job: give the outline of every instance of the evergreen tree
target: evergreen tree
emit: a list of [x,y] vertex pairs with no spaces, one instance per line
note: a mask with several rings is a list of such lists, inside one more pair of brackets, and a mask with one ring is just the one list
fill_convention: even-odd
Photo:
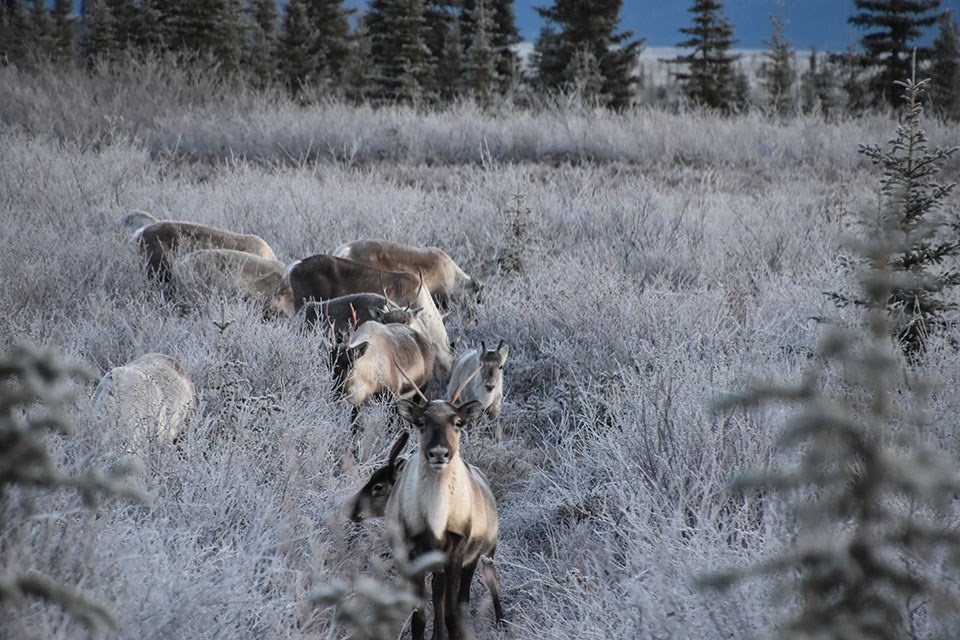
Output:
[[168,33],[169,13],[165,8],[168,4],[166,0],[140,0],[136,17],[132,44],[134,48],[140,55],[145,56],[159,52],[167,48],[170,37]]
[[899,93],[894,89],[895,84],[911,74],[911,51],[916,48],[921,67],[929,57],[929,48],[917,46],[917,41],[922,34],[922,29],[933,25],[937,19],[936,11],[940,6],[940,0],[853,0],[858,12],[848,19],[848,23],[868,31],[860,40],[864,53],[860,63],[865,67],[875,70],[869,85],[875,105],[886,104],[896,109],[900,103]]
[[135,46],[137,35],[136,31],[139,25],[138,18],[138,8],[134,0],[106,0],[112,16],[114,39],[118,52],[128,52]]
[[435,65],[433,82],[439,101],[448,102],[454,99],[464,89],[463,74],[466,73],[464,56],[465,52],[460,26],[461,22],[459,16],[454,16],[450,29],[446,32],[444,48]]
[[358,20],[352,44],[351,54],[348,59],[348,66],[345,73],[345,84],[348,98],[355,102],[359,103],[374,92],[374,67],[371,48],[371,41],[366,24],[367,20],[366,14],[362,14]]
[[218,21],[222,17],[224,0],[180,0],[170,3],[167,9],[168,15],[168,23],[169,47],[174,51],[191,56],[206,56],[211,55],[215,46],[214,37]]
[[955,579],[960,561],[960,535],[953,524],[953,505],[959,488],[957,470],[940,452],[929,448],[917,431],[929,422],[924,400],[930,393],[930,382],[915,368],[909,371],[890,339],[901,338],[896,317],[891,327],[889,301],[908,279],[897,268],[902,241],[913,244],[901,226],[906,203],[919,194],[910,187],[922,173],[932,177],[943,157],[912,146],[925,138],[919,127],[919,83],[906,82],[907,113],[897,132],[893,151],[883,154],[875,147],[868,155],[883,159],[885,184],[892,186],[890,168],[899,176],[874,232],[861,245],[865,266],[858,295],[866,311],[858,326],[845,332],[834,326],[821,339],[814,358],[797,385],[762,384],[723,401],[725,407],[748,407],[776,401],[800,405],[776,440],[786,468],[742,475],[736,485],[751,492],[764,489],[763,501],[783,517],[778,498],[787,503],[800,528],[778,555],[746,570],[740,568],[707,577],[703,583],[723,588],[747,575],[777,575],[779,585],[796,590],[796,596],[781,593],[779,599],[797,603],[791,619],[777,626],[779,638],[890,639],[955,637],[958,599]]
[[559,32],[551,26],[545,27],[535,45],[535,61],[538,84],[549,89],[568,89],[582,83],[585,70],[597,64],[602,81],[598,97],[603,103],[614,108],[622,108],[630,104],[637,80],[633,75],[643,41],[630,39],[635,35],[630,31],[615,34],[623,0],[555,0],[553,7],[537,8],[538,13],[551,25],[557,25]]
[[686,65],[686,70],[675,74],[682,86],[685,95],[696,104],[711,108],[730,109],[735,101],[735,73],[734,64],[739,57],[730,54],[729,50],[734,43],[732,26],[723,13],[723,3],[719,0],[694,0],[693,6],[688,11],[694,15],[692,26],[679,29],[690,38],[679,43],[680,47],[694,49],[691,53],[673,58],[672,63]]
[[321,61],[317,59],[318,48],[315,43],[316,35],[308,15],[307,0],[290,0],[286,6],[279,43],[278,56],[280,62],[279,73],[293,95],[299,95],[304,88],[315,82],[318,71],[321,67]]
[[786,116],[794,110],[794,87],[796,80],[796,73],[793,63],[793,52],[792,45],[784,37],[786,21],[781,14],[771,17],[773,32],[770,40],[765,42],[768,48],[764,53],[765,61],[761,67],[759,73],[762,85],[767,93],[768,100],[767,105],[771,111],[779,116]]
[[842,111],[843,97],[835,65],[831,62],[828,56],[818,55],[817,51],[812,49],[807,70],[801,77],[800,86],[801,109],[804,113],[811,114],[818,113],[828,118],[838,115]]
[[307,0],[307,14],[311,24],[311,29],[315,35],[312,52],[314,59],[318,61],[317,75],[338,87],[342,82],[351,48],[349,18],[350,11],[343,7],[343,0]]
[[371,0],[366,24],[370,40],[374,72],[373,77],[375,87],[372,97],[378,100],[412,102],[422,98],[431,98],[430,92],[434,73],[434,61],[426,44],[427,27],[421,0]]
[[258,86],[266,86],[276,78],[277,70],[278,22],[279,18],[276,0],[253,0],[249,8],[249,17],[248,40],[243,59],[244,66],[251,74]]
[[46,8],[44,0],[34,0],[30,18],[30,27],[31,51],[32,55],[45,59],[50,59],[54,54],[54,38],[52,18]]
[[[919,95],[928,81],[915,82],[911,79],[898,85],[905,88],[906,107],[904,117],[887,149],[874,145],[861,145],[861,152],[883,170],[880,184],[881,206],[877,220],[870,223],[867,229],[871,242],[885,242],[883,262],[872,256],[867,257],[868,269],[888,269],[896,276],[883,301],[895,337],[904,352],[912,356],[924,352],[928,335],[946,326],[944,314],[957,306],[944,297],[944,290],[960,285],[960,273],[954,264],[960,253],[960,234],[953,215],[945,215],[944,206],[956,184],[936,181],[942,165],[958,148],[928,150],[925,134],[920,125],[923,110]],[[841,304],[868,305],[868,299],[834,294],[833,299]]]
[[[460,17],[459,6],[462,0],[420,0],[423,5],[423,16],[424,24],[423,41],[429,51],[429,64],[432,70],[428,83],[428,91],[435,94],[442,99],[450,99],[454,93],[460,73],[459,62],[463,48],[461,43],[459,21]],[[454,59],[448,58],[452,54]]]
[[489,105],[498,84],[497,70],[499,58],[492,42],[492,31],[494,27],[492,16],[487,10],[484,0],[479,0],[470,12],[469,18],[472,26],[471,37],[464,54],[462,81],[463,90],[484,106]]
[[245,37],[245,23],[243,19],[241,0],[221,0],[218,7],[218,16],[213,25],[211,44],[211,51],[219,66],[221,72],[225,75],[232,75],[239,71]]
[[[483,0],[484,12],[490,18],[490,27],[488,37],[490,45],[494,52],[498,91],[503,94],[515,87],[521,76],[521,66],[519,57],[512,47],[522,41],[516,23],[512,0]],[[464,52],[468,49],[475,36],[475,16],[479,15],[478,10],[479,0],[464,0],[460,23]]]
[[[522,38],[517,28],[515,14],[513,8],[513,0],[489,0],[485,3],[491,12],[493,22],[491,34],[491,44],[497,54],[496,71],[500,86],[501,94],[513,88],[519,80],[521,71],[521,64],[518,54],[513,50],[513,46],[522,42]],[[638,47],[635,55],[640,55]]]
[[61,62],[73,61],[76,55],[74,43],[73,23],[70,15],[73,8],[73,0],[55,0],[52,12],[52,20],[53,48],[52,55],[54,60]]
[[0,4],[0,64],[12,64],[21,65],[28,61],[30,49],[30,27],[28,14],[21,0],[3,0]]
[[115,34],[115,20],[107,0],[88,0],[85,9],[86,35],[83,48],[85,57],[89,66],[100,62],[115,62],[120,54]]
[[929,73],[931,78],[930,87],[933,108],[940,115],[951,120],[960,120],[960,40],[953,13],[947,10],[939,19],[939,32],[932,46]]

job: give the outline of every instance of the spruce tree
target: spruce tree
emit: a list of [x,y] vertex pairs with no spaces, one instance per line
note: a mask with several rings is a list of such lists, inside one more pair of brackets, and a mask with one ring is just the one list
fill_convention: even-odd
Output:
[[361,14],[358,18],[356,27],[352,41],[351,54],[348,59],[348,66],[345,72],[345,86],[347,97],[355,103],[361,103],[374,92],[374,68],[371,45],[371,41],[366,24],[367,20],[366,14]]
[[169,4],[168,30],[171,49],[189,56],[210,56],[216,46],[215,35],[218,21],[222,18],[224,0],[177,0]]
[[436,95],[441,102],[449,102],[462,93],[463,87],[463,76],[466,72],[465,65],[465,51],[460,27],[461,21],[459,16],[454,16],[450,27],[445,35],[444,47],[441,54],[435,63],[433,81]]
[[484,107],[489,105],[498,85],[497,65],[498,57],[492,42],[493,20],[484,0],[478,0],[471,11],[469,17],[472,27],[470,40],[464,53],[462,81],[462,89]]
[[128,52],[134,47],[137,39],[138,17],[138,8],[135,0],[107,0],[112,17],[115,44],[119,52]]
[[785,39],[785,31],[786,21],[782,15],[771,16],[771,22],[773,26],[773,33],[770,40],[765,42],[768,48],[764,53],[765,60],[759,72],[762,85],[767,93],[767,106],[775,114],[782,117],[791,113],[795,107],[794,88],[796,80],[796,73],[793,60],[793,49],[791,43]]
[[321,61],[317,59],[318,48],[315,43],[317,36],[308,15],[307,0],[290,0],[286,5],[278,49],[279,71],[281,77],[293,95],[299,95],[303,89],[316,81],[318,71],[321,67]]
[[214,22],[211,34],[211,50],[222,74],[227,75],[233,75],[239,71],[244,41],[246,36],[241,4],[241,0],[221,0],[218,7],[218,17]]
[[73,61],[76,55],[74,41],[73,22],[70,15],[73,8],[73,0],[55,0],[51,14],[52,20],[53,49],[52,53],[53,59],[61,63]]
[[101,62],[115,62],[119,56],[119,49],[115,33],[115,21],[110,7],[107,0],[88,0],[85,9],[86,35],[83,48],[86,61],[91,66]]
[[[867,238],[875,244],[883,242],[885,251],[882,264],[879,258],[868,256],[869,269],[887,268],[896,276],[883,302],[896,340],[904,352],[913,357],[925,352],[928,335],[946,328],[946,313],[956,308],[945,296],[945,291],[960,284],[960,274],[955,263],[960,255],[960,229],[956,223],[956,213],[943,210],[956,183],[942,183],[937,180],[943,164],[958,148],[936,148],[929,150],[921,122],[923,111],[920,96],[927,81],[916,82],[912,79],[897,84],[905,89],[905,114],[886,150],[877,145],[862,145],[860,151],[882,170],[880,185],[881,206],[876,220],[866,226]],[[869,298],[834,293],[832,298],[840,304],[869,305]]]
[[[491,43],[497,54],[497,74],[500,84],[500,89],[502,93],[516,86],[520,79],[521,73],[521,63],[518,55],[512,48],[523,41],[516,24],[516,19],[513,7],[513,0],[491,0],[488,4],[492,11],[493,25]],[[639,46],[636,52],[639,55]]]
[[960,40],[955,19],[951,11],[946,11],[940,18],[938,35],[932,44],[929,73],[931,79],[930,88],[933,110],[938,114],[950,120],[960,120]]
[[248,36],[243,59],[244,66],[250,73],[256,84],[262,87],[271,83],[277,75],[278,22],[279,18],[276,0],[253,0],[249,8],[249,21],[250,25],[247,31]]
[[434,60],[426,44],[427,26],[421,0],[371,0],[366,25],[370,39],[374,86],[372,98],[381,101],[413,102],[422,99],[429,99],[434,73]]
[[848,19],[849,23],[868,32],[860,39],[864,52],[860,63],[865,67],[874,71],[869,84],[874,105],[886,104],[896,109],[900,103],[899,93],[894,84],[911,75],[911,51],[916,48],[919,62],[923,68],[929,56],[929,48],[917,46],[924,29],[936,23],[941,0],[853,0],[858,12]]
[[[423,41],[429,52],[429,63],[431,70],[428,92],[444,100],[452,98],[460,74],[459,60],[463,45],[459,40],[460,36],[459,25],[461,0],[420,0],[423,5],[423,16],[424,24]],[[452,60],[448,57],[451,53],[457,57]]]
[[632,31],[616,33],[622,7],[622,0],[555,0],[552,7],[536,9],[548,24],[541,32],[541,36],[535,44],[534,60],[539,85],[545,88],[565,90],[574,87],[583,80],[584,69],[596,64],[602,79],[598,97],[603,104],[618,109],[628,106],[634,94],[636,79],[633,75],[643,43],[642,39],[634,40]]
[[673,58],[671,62],[686,66],[685,71],[675,73],[687,97],[696,104],[711,108],[727,110],[733,107],[735,100],[735,63],[739,57],[728,53],[734,43],[732,26],[723,13],[723,3],[719,0],[695,0],[689,11],[694,15],[693,25],[679,30],[690,37],[677,45],[682,48],[693,49],[691,53]]
[[46,8],[44,0],[34,0],[30,18],[30,26],[31,54],[48,61],[54,54],[54,43],[53,20]]
[[351,48],[349,18],[350,11],[343,7],[343,0],[307,0],[307,14],[311,24],[311,29],[316,36],[313,41],[313,58],[318,61],[317,76],[334,86],[341,86]]
[[[521,68],[519,57],[512,47],[522,41],[516,25],[516,20],[513,8],[513,0],[483,0],[484,12],[490,18],[489,41],[495,55],[495,69],[498,82],[498,93],[505,93],[515,87],[520,78]],[[464,52],[468,49],[474,38],[475,15],[477,17],[479,0],[464,0],[460,23]]]
[[[782,552],[748,570],[737,569],[708,576],[702,583],[721,588],[750,575],[777,575],[779,584],[796,592],[796,606],[789,620],[778,628],[778,637],[895,640],[924,637],[955,637],[945,629],[936,630],[937,617],[954,617],[959,603],[955,578],[960,565],[960,536],[954,525],[953,503],[960,488],[956,469],[940,452],[923,444],[918,432],[929,420],[922,407],[930,386],[919,371],[910,369],[897,352],[898,323],[890,324],[889,300],[904,283],[898,268],[899,241],[904,240],[902,206],[918,193],[909,187],[921,166],[930,176],[944,157],[909,146],[924,140],[919,125],[919,83],[906,82],[907,112],[895,138],[897,182],[874,231],[860,246],[865,266],[857,295],[866,311],[854,329],[828,328],[799,385],[759,384],[722,402],[722,407],[748,407],[774,402],[800,405],[776,440],[785,468],[741,476],[736,484],[748,496],[762,489],[770,512],[783,513],[777,502],[786,502],[799,527]],[[875,148],[871,155],[885,156],[882,165],[894,157]],[[884,169],[884,182],[892,187],[890,166]]]
[[22,0],[4,0],[0,5],[0,64],[9,64],[22,65],[28,61],[30,49],[30,27],[28,13]]
[[165,8],[168,4],[167,0],[140,0],[136,17],[136,25],[133,36],[133,46],[140,55],[145,57],[162,51],[167,48],[169,39],[168,29],[169,13]]

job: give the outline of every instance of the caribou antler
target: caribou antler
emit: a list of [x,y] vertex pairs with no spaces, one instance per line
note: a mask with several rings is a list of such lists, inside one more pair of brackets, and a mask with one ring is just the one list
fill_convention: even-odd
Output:
[[378,268],[378,274],[380,286],[382,291],[385,298],[390,299],[387,293],[386,287],[383,282],[383,270]]
[[404,372],[402,368],[397,361],[395,356],[393,358],[393,362],[398,371],[414,388],[418,395],[422,398],[424,402],[428,404],[430,402],[413,380]]
[[452,395],[449,401],[450,405],[455,405],[459,397],[468,384],[481,370],[482,366],[476,368],[457,388]]

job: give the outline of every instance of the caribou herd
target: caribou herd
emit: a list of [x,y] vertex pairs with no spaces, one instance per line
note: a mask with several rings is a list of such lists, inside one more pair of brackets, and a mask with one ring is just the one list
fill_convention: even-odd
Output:
[[[350,409],[350,428],[344,430],[344,440],[355,444],[360,426],[359,407],[373,398],[391,398],[397,414],[419,434],[416,452],[403,456],[410,434],[403,430],[391,448],[386,465],[376,470],[350,502],[350,520],[383,518],[394,550],[404,549],[409,562],[432,550],[445,554],[445,564],[433,571],[433,638],[470,636],[466,623],[471,581],[478,564],[493,601],[497,623],[504,621],[494,560],[499,525],[496,503],[483,471],[461,458],[461,431],[482,420],[492,421],[497,442],[503,439],[500,412],[503,395],[503,370],[510,348],[504,340],[488,350],[485,341],[456,355],[443,321],[453,306],[470,307],[481,302],[482,282],[469,275],[442,249],[413,247],[382,240],[359,240],[338,246],[333,253],[307,256],[285,265],[262,238],[186,221],[159,220],[144,211],[134,211],[116,221],[131,238],[144,264],[146,276],[167,293],[183,300],[210,300],[209,294],[248,299],[261,307],[265,321],[282,318],[300,330],[320,333],[329,352],[332,385]],[[104,417],[131,425],[130,448],[148,447],[150,441],[172,444],[182,435],[197,400],[194,385],[184,367],[168,356],[151,352],[107,373],[96,391],[95,405]],[[416,609],[411,621],[414,640],[425,638],[425,611]],[[442,388],[446,379],[446,399],[427,399],[428,386]],[[411,576],[415,592],[425,598],[425,575]]]

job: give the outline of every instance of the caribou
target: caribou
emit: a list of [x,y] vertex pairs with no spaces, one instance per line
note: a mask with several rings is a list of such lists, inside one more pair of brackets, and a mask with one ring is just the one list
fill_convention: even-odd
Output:
[[349,403],[356,408],[369,399],[390,391],[401,398],[411,397],[429,384],[433,372],[434,356],[432,345],[414,328],[400,324],[383,324],[370,320],[359,327],[343,352],[348,361],[347,370],[343,376],[343,393]]
[[466,380],[474,370],[479,369],[479,375],[474,376],[463,390],[461,397],[464,402],[479,401],[483,413],[494,419],[496,442],[502,442],[503,436],[500,414],[503,394],[503,370],[509,351],[509,346],[501,339],[496,349],[487,350],[485,342],[481,341],[481,350],[472,349],[462,354],[457,360],[453,368],[447,390],[449,395]]
[[264,316],[289,317],[294,315],[293,295],[285,276],[285,265],[277,260],[266,259],[246,252],[228,249],[202,249],[188,253],[177,254],[172,261],[172,272],[179,285],[178,290],[190,289],[200,292],[216,292],[253,300],[263,304]]
[[154,215],[146,211],[140,210],[133,210],[117,219],[115,223],[118,228],[123,232],[131,234],[139,229],[159,221]]
[[422,274],[425,285],[440,308],[447,310],[451,298],[462,299],[473,296],[478,304],[481,300],[482,283],[465,273],[449,255],[437,247],[420,248],[381,240],[360,240],[341,245],[334,250],[333,256],[347,259],[386,271],[402,271],[413,274]]
[[[419,430],[419,450],[403,467],[387,501],[385,517],[387,530],[394,538],[393,549],[405,549],[411,561],[429,551],[441,551],[447,555],[443,568],[433,572],[434,638],[442,638],[444,627],[449,640],[457,640],[463,635],[462,616],[468,613],[471,580],[478,564],[486,557],[483,568],[484,581],[492,595],[497,623],[502,623],[503,615],[496,573],[492,560],[496,549],[499,524],[496,504],[488,482],[482,472],[462,459],[459,448],[461,430],[474,421],[481,412],[480,401],[457,403],[469,379],[451,394],[450,401],[438,400],[430,401],[421,393],[421,401],[402,399],[397,403],[398,413]],[[426,624],[425,612],[420,607],[413,613],[412,634],[414,640],[423,640]],[[412,577],[414,588],[422,600],[425,595],[425,574]]]
[[350,521],[359,522],[369,518],[380,518],[385,514],[387,501],[406,462],[406,458],[400,455],[409,440],[409,432],[404,429],[391,448],[386,465],[376,469],[366,483],[350,502]]
[[276,260],[274,253],[268,244],[256,235],[239,234],[217,228],[195,223],[176,221],[160,221],[138,229],[133,235],[134,241],[147,262],[148,274],[163,282],[168,282],[170,278],[170,257],[172,253],[193,251],[201,249],[229,249],[249,253],[267,260]]
[[357,328],[363,324],[371,320],[386,324],[411,324],[416,318],[420,310],[406,306],[401,306],[384,296],[373,293],[356,293],[320,302],[312,301],[305,304],[302,308],[304,326],[309,329],[315,329],[317,325],[330,329],[334,336],[338,337]]
[[318,254],[296,261],[287,268],[287,275],[294,297],[294,304],[297,311],[310,301],[324,301],[355,293],[381,293],[386,297],[401,304],[420,309],[412,325],[432,344],[436,362],[445,374],[449,372],[453,363],[453,354],[442,318],[428,291],[424,289],[422,280],[416,276],[402,271],[383,271],[348,260],[322,254]]
[[94,396],[94,407],[99,414],[130,428],[133,450],[143,451],[153,442],[166,443],[175,442],[181,435],[186,424],[196,405],[196,388],[186,370],[178,361],[164,354],[150,352],[124,365],[113,368],[102,377]]

